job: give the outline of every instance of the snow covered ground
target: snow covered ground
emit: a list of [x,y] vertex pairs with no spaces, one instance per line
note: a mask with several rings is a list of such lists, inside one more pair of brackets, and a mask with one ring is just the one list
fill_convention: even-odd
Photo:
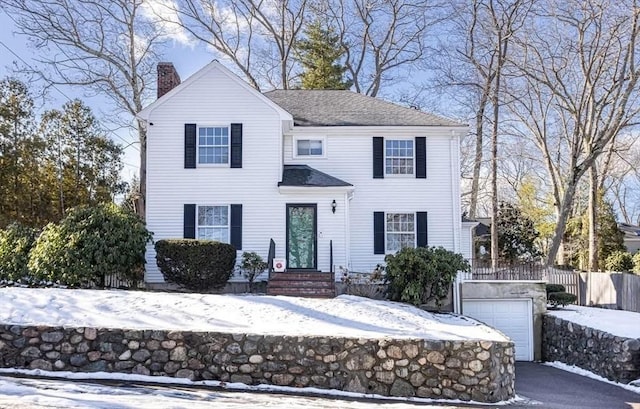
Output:
[[111,290],[76,290],[58,289],[0,288],[0,322],[5,324],[142,329],[187,330],[233,333],[252,333],[270,335],[306,335],[375,338],[381,337],[455,340],[476,339],[499,341],[507,339],[503,334],[472,319],[448,314],[433,314],[408,305],[344,295],[331,299],[316,299],[289,297],[240,295],[219,295]]
[[631,338],[640,338],[640,313],[625,311],[571,305],[558,310],[548,310],[549,314],[574,323],[607,332],[617,336]]
[[[310,409],[332,409],[336,408],[355,409],[379,408],[392,409],[430,408],[445,408],[454,409],[460,401],[413,398],[393,398],[366,394],[367,400],[361,400],[365,395],[334,390],[323,390],[311,388],[297,388],[262,385],[224,384],[227,390],[219,388],[220,383],[215,381],[200,381],[194,382],[184,379],[108,373],[95,373],[91,374],[50,372],[29,370],[9,370],[0,370],[0,408],[66,408],[107,409],[183,408],[194,409],[215,407],[224,409],[247,408],[272,408],[285,409],[303,407]],[[2,373],[59,376],[63,379],[33,379],[2,376]],[[64,378],[77,380],[88,379],[116,380],[115,385],[108,385],[78,381],[68,382]],[[498,404],[491,404],[492,407],[505,405],[510,402],[503,402]],[[480,408],[488,405],[476,403]],[[143,382],[152,382],[161,385],[147,384]],[[431,403],[442,402],[436,406]],[[118,385],[123,380],[126,384]],[[517,398],[511,402],[519,402]]]

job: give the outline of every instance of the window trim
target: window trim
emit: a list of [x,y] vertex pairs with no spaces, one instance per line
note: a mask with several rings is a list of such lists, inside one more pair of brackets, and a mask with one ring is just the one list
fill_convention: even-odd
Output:
[[[203,125],[197,124],[196,135],[196,167],[231,167],[231,124]],[[201,146],[199,142],[200,133],[199,131],[203,128],[227,128],[227,163],[200,163],[200,152]],[[205,147],[214,147],[218,145],[205,145]]]
[[385,254],[392,254],[397,252],[402,249],[389,250],[388,246],[390,242],[388,236],[389,233],[394,234],[409,234],[409,232],[395,232],[397,231],[390,232],[388,228],[388,224],[387,217],[389,215],[399,215],[397,214],[412,215],[413,217],[413,244],[412,248],[417,248],[417,238],[418,234],[417,227],[417,212],[404,212],[400,211],[388,212],[384,211],[384,235],[385,241],[384,246]]
[[[390,177],[391,178],[415,178],[416,172],[416,145],[414,137],[384,137],[383,152],[383,172],[384,178]],[[411,158],[412,162],[412,173],[405,173],[399,174],[391,173],[387,173],[387,141],[411,141],[413,154]],[[400,158],[409,158],[407,157],[397,157]]]
[[[309,136],[297,135],[293,137],[292,146],[292,155],[294,159],[327,159],[327,136]],[[298,155],[298,141],[302,140],[321,141],[322,145],[322,155]]]
[[198,240],[207,240],[199,237],[199,227],[208,228],[220,228],[224,226],[220,225],[200,225],[199,220],[199,209],[202,207],[225,207],[227,210],[227,223],[226,227],[227,231],[227,241],[224,242],[230,245],[231,239],[231,204],[196,204],[195,221],[195,238]]

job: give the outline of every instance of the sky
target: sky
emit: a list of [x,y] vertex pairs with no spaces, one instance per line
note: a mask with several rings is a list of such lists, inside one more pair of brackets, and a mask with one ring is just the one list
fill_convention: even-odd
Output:
[[[15,34],[15,24],[4,12],[0,11],[0,79],[9,76],[13,76],[27,83],[29,79],[15,70],[15,63],[37,66],[36,57],[36,51],[30,46],[26,37]],[[216,57],[204,47],[194,47],[175,41],[168,49],[163,61],[168,61],[173,63],[183,81]],[[42,94],[36,84],[30,84],[36,91],[34,96],[38,113],[48,109],[58,109],[70,99],[79,98],[92,108],[97,117],[101,111],[108,111],[110,102],[100,96],[86,98],[78,87],[59,86],[48,93],[46,101],[41,98]],[[120,130],[109,135],[114,141],[125,147],[124,164],[122,176],[125,181],[130,181],[134,175],[138,175],[139,159],[139,150],[137,146],[137,136],[126,130]]]

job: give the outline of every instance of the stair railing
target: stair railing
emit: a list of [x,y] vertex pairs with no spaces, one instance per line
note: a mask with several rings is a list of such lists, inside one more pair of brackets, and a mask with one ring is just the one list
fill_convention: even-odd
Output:
[[268,276],[269,280],[271,280],[273,271],[273,260],[275,257],[275,250],[276,244],[275,246],[275,242],[271,237],[270,241],[268,255]]
[[331,278],[335,283],[335,274],[333,262],[333,245],[332,240],[330,240],[329,244],[330,250],[329,248],[330,254],[329,253],[330,259],[330,268]]

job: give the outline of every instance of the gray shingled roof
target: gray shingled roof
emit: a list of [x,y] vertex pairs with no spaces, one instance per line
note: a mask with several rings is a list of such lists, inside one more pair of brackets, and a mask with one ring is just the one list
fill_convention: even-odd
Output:
[[295,125],[300,126],[464,126],[460,122],[420,111],[415,109],[403,107],[380,99],[349,91],[335,90],[275,90],[263,94],[293,116]]
[[306,165],[284,165],[282,180],[277,186],[319,187],[333,187],[352,186],[352,185],[342,180],[329,175]]

